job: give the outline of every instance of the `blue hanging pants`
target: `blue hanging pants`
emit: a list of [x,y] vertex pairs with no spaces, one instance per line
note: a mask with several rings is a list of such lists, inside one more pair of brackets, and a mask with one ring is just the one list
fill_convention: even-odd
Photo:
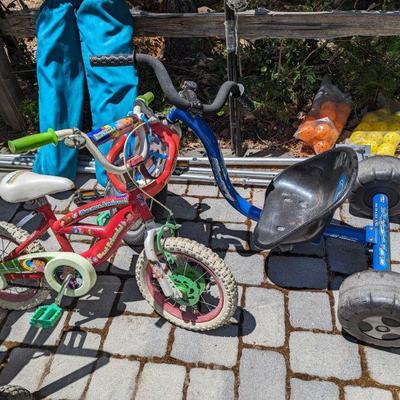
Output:
[[[36,23],[38,45],[37,52],[37,73],[39,88],[40,131],[45,132],[48,128],[61,129],[75,127],[82,129],[85,81],[88,89],[92,116],[93,129],[124,117],[132,109],[137,93],[138,77],[134,67],[91,67],[88,56],[119,53],[131,53],[133,49],[132,41],[133,33],[131,14],[124,0],[47,0],[41,8]],[[74,180],[76,176],[78,150],[67,148],[62,142],[55,146],[49,145],[39,148],[32,171],[43,174],[67,177]],[[100,184],[106,185],[107,177],[103,168],[96,163],[96,177]],[[106,155],[113,143],[109,142],[99,148]]]

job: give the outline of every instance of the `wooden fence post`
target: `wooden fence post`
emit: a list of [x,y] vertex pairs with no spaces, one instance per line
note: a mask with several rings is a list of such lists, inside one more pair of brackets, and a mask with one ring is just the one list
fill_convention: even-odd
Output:
[[21,100],[21,96],[18,84],[15,77],[12,73],[10,63],[6,54],[3,40],[0,40],[0,114],[6,124],[16,131],[22,131],[24,128],[24,119],[20,110]]

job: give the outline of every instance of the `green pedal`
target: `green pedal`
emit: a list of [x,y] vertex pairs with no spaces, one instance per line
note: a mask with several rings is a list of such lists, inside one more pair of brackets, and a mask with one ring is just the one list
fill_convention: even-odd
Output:
[[30,325],[35,327],[44,329],[54,327],[60,319],[64,310],[60,306],[55,303],[51,303],[53,304],[47,305],[39,306],[35,311],[30,321]]
[[106,226],[111,217],[111,213],[109,211],[105,211],[101,213],[96,217],[96,224],[99,226]]

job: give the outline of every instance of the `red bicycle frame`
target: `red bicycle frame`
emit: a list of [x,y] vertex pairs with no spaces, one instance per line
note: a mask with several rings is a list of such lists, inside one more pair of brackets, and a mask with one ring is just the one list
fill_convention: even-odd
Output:
[[[95,268],[110,258],[119,247],[126,233],[130,229],[153,219],[153,217],[144,197],[139,189],[134,189],[126,194],[100,199],[87,204],[72,211],[65,215],[61,219],[57,219],[47,200],[39,206],[38,211],[43,217],[43,221],[39,228],[9,254],[4,261],[8,261],[21,255],[24,250],[34,241],[41,238],[49,229],[53,232],[62,250],[68,252],[74,252],[73,247],[66,235],[82,235],[92,237],[93,242],[89,249],[79,254],[91,262]],[[117,211],[111,218],[105,227],[92,224],[79,223],[80,221],[104,211],[112,209],[117,209]],[[19,274],[8,274],[7,279],[17,279]],[[37,278],[39,274],[24,274],[24,277],[28,277]]]

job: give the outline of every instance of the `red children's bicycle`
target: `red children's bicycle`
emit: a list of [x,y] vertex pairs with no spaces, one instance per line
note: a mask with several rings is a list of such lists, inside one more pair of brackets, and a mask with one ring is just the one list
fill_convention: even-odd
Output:
[[[33,317],[31,323],[42,327],[53,326],[61,315],[60,303],[62,296],[80,297],[88,293],[96,281],[96,268],[107,260],[115,253],[127,232],[142,225],[146,227],[145,247],[139,257],[135,271],[138,286],[143,296],[160,315],[176,325],[193,330],[207,330],[214,329],[228,322],[237,307],[237,287],[232,274],[222,259],[209,249],[194,241],[174,236],[178,228],[170,211],[166,223],[161,226],[155,224],[146,199],[151,197],[165,185],[173,169],[175,158],[173,154],[150,167],[145,164],[154,148],[151,144],[151,124],[147,121],[143,122],[138,116],[133,115],[86,134],[77,129],[67,129],[28,136],[8,143],[12,152],[21,152],[61,140],[68,146],[78,148],[86,147],[107,171],[124,179],[126,193],[90,202],[57,219],[45,196],[69,190],[75,185],[69,179],[39,175],[29,171],[16,171],[5,176],[0,184],[0,197],[9,202],[29,202],[31,207],[44,217],[40,227],[30,235],[19,227],[0,221],[0,308],[23,310],[40,304],[46,299],[51,288],[58,293],[55,304],[39,307]],[[113,165],[98,150],[98,145],[127,134],[126,144],[130,138],[135,138],[134,152],[128,157],[122,156],[122,165]],[[80,254],[75,254],[68,235],[82,235],[90,237],[92,241],[90,248]],[[46,252],[39,240],[48,230],[52,231],[61,247],[62,252]],[[113,210],[104,226],[91,223],[87,220],[104,212]],[[166,127],[163,146],[176,146],[176,142],[170,138]],[[139,171],[144,180],[141,186],[135,180],[135,171]]]

